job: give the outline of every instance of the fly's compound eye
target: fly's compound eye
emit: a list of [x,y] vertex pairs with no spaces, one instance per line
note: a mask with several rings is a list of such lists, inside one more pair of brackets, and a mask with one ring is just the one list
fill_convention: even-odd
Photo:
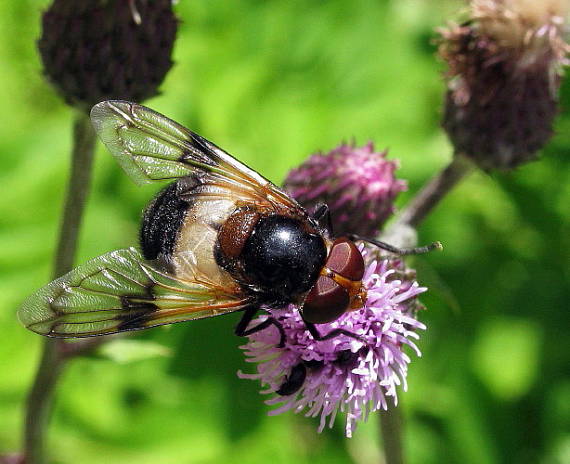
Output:
[[308,294],[304,302],[302,309],[303,319],[308,322],[316,324],[321,324],[331,322],[339,318],[347,309],[350,303],[350,298],[347,290],[328,276],[320,276],[316,283]]
[[333,244],[329,255],[326,262],[326,267],[344,277],[353,281],[359,281],[363,278],[365,267],[363,258],[361,253],[353,242],[345,238],[338,238]]
[[328,270],[332,271],[333,275],[321,275],[305,299],[302,310],[304,320],[311,323],[320,324],[331,322],[337,319],[351,307],[351,300],[355,297],[365,270],[364,261],[361,253],[353,242],[345,238],[335,239],[325,265]]

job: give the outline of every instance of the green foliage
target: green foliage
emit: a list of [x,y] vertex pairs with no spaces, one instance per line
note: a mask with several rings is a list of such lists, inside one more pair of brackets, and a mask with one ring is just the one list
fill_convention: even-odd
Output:
[[[514,318],[494,319],[483,324],[479,329],[479,335],[476,339],[473,348],[473,370],[478,374],[479,379],[494,396],[506,400],[514,400],[526,395],[536,380],[539,370],[538,359],[541,339],[539,329],[528,320],[518,320]],[[508,370],[504,367],[508,365]]]
[[[539,161],[507,174],[474,174],[445,200],[420,229],[421,242],[442,240],[446,251],[415,259],[421,281],[432,289],[423,300],[429,309],[420,316],[429,328],[420,341],[423,357],[412,362],[407,393],[401,395],[407,421],[406,449],[411,463],[570,462],[570,338],[567,333],[570,323],[570,233],[570,82],[566,80],[557,134]],[[182,0],[176,8],[182,20],[173,69],[162,86],[163,94],[147,104],[209,138],[276,182],[311,152],[330,149],[342,140],[373,141],[401,160],[400,177],[409,179],[409,192],[400,199],[401,206],[432,175],[448,162],[451,150],[439,127],[442,91],[441,66],[433,57],[432,30],[461,5],[455,2],[381,1],[363,0],[348,2]],[[359,428],[354,439],[343,439],[341,425],[318,436],[315,421],[289,414],[270,418],[254,383],[236,378],[237,369],[249,370],[237,348],[241,341],[231,334],[236,315],[137,334],[132,340],[153,342],[145,348],[123,346],[123,355],[137,358],[126,364],[99,358],[81,359],[70,365],[61,382],[49,439],[54,463],[305,463],[374,462],[379,454],[377,417]],[[0,316],[0,452],[18,450],[22,423],[22,405],[38,359],[41,338],[23,329],[15,318],[16,308],[25,297],[49,279],[68,167],[71,113],[42,78],[35,43],[39,33],[39,16],[48,0],[0,2],[1,103],[0,124],[0,244],[0,291],[4,298]],[[135,187],[107,152],[100,148],[77,261],[136,243],[139,214],[153,194],[153,187]],[[155,356],[163,353],[166,346],[172,357]]]

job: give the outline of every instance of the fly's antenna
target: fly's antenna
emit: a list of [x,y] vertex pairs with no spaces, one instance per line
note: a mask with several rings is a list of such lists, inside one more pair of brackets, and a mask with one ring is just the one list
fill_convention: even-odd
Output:
[[434,250],[443,250],[443,245],[438,241],[432,243],[426,246],[423,246],[411,248],[398,248],[394,246],[379,240],[364,237],[354,234],[350,234],[348,239],[354,240],[358,240],[366,242],[374,245],[382,249],[395,254],[400,255],[414,255],[427,253]]

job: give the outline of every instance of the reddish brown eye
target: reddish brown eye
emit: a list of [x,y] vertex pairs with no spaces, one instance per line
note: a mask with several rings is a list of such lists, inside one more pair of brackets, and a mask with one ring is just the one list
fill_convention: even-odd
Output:
[[354,243],[345,238],[336,239],[333,244],[328,258],[326,264],[327,267],[340,275],[353,281],[360,281],[364,274],[364,263],[362,255]]
[[348,292],[340,285],[329,277],[324,276],[320,276],[316,283],[307,296],[303,305],[302,310],[303,319],[308,322],[317,324],[321,324],[331,322],[339,318],[347,309],[350,303],[350,298]]

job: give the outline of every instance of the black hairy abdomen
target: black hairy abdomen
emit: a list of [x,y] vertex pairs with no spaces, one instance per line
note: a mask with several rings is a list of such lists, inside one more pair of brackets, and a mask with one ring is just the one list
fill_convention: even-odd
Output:
[[146,259],[151,260],[161,257],[169,258],[173,252],[179,232],[183,224],[187,212],[190,205],[187,201],[182,200],[179,195],[178,182],[174,182],[161,191],[147,207],[144,213],[141,227],[140,240],[143,255]]

